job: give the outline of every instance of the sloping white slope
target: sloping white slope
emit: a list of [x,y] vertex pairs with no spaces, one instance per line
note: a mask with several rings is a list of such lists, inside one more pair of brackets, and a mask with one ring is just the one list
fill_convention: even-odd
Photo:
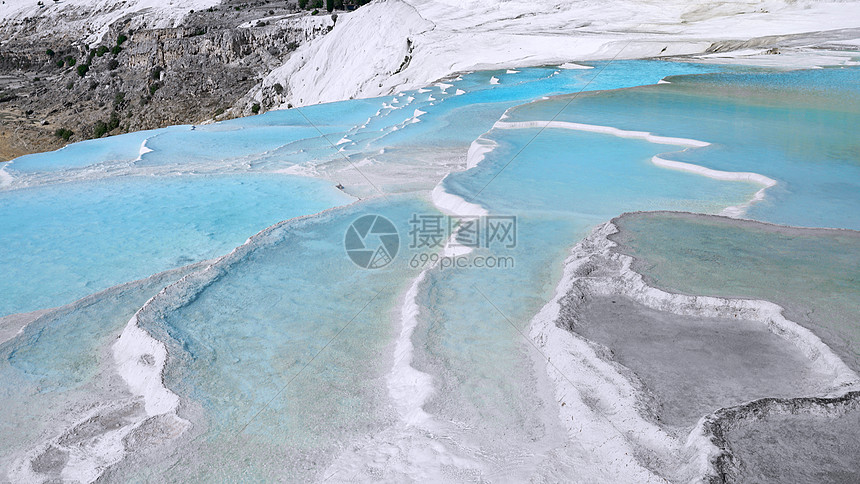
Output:
[[[279,83],[287,88],[287,100],[296,106],[360,97],[369,97],[422,86],[459,71],[562,63],[566,61],[617,58],[636,58],[701,53],[717,40],[746,40],[761,36],[811,33],[829,30],[860,27],[860,2],[837,3],[770,0],[762,1],[608,0],[482,0],[468,1],[444,0],[378,0],[349,15],[342,15],[331,33],[300,48],[285,65],[271,73],[263,82],[263,88]],[[403,69],[409,47],[413,48],[409,62]]]
[[[58,33],[71,33],[76,38],[85,38],[88,43],[98,42],[107,31],[110,24],[129,15],[135,14],[129,28],[158,28],[175,26],[192,10],[201,10],[222,3],[219,0],[64,0],[57,2],[50,0],[42,0],[43,6],[39,6],[36,0],[5,0],[0,6],[0,24],[10,33],[18,32],[39,34]],[[26,22],[27,18],[35,21]]]
[[378,92],[380,83],[392,77],[403,63],[409,49],[407,39],[433,29],[433,24],[421,17],[411,5],[401,1],[388,1],[366,6],[349,15],[342,15],[338,20],[333,31],[313,42],[304,45],[292,55],[285,65],[273,71],[263,82],[264,88],[281,81],[299,104],[313,104],[324,100],[342,100],[361,92]]

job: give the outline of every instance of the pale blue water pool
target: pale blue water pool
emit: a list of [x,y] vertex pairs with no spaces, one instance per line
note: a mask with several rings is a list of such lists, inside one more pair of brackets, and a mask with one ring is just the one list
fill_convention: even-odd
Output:
[[860,228],[860,142],[855,128],[860,122],[860,70],[852,67],[780,73],[756,72],[670,78],[671,84],[616,91],[595,96],[582,96],[572,100],[564,97],[524,106],[517,110],[518,120],[548,119],[569,103],[557,120],[611,126],[629,130],[649,131],[655,134],[690,138],[713,143],[704,148],[667,154],[665,158],[727,171],[752,171],[775,179],[779,185],[768,191],[765,202],[752,205],[747,214],[753,218],[789,225]]
[[224,254],[258,231],[278,221],[347,203],[351,199],[324,181],[281,175],[245,175],[241,176],[123,177],[43,186],[0,192],[0,243],[2,247],[0,289],[0,316],[57,306],[121,283]]
[[144,141],[157,133],[173,131],[185,131],[185,127],[172,127],[159,130],[154,130],[135,132],[103,139],[85,141],[69,145],[55,152],[41,153],[23,156],[4,165],[7,172],[13,175],[58,171],[73,168],[77,168],[111,162],[131,162],[139,156],[140,148]]
[[[365,270],[343,259],[342,237],[349,225],[362,214],[373,213],[389,218],[403,234],[411,213],[435,212],[426,201],[401,196],[343,208],[280,226],[254,244],[253,248],[219,262],[220,273],[214,281],[202,276],[197,281],[191,279],[186,290],[176,292],[178,308],[145,317],[143,327],[167,343],[171,358],[164,378],[167,386],[201,406],[206,420],[191,420],[207,430],[190,445],[192,450],[179,468],[171,470],[170,480],[277,480],[286,468],[297,481],[314,477],[318,464],[327,460],[346,442],[382,428],[392,420],[384,380],[390,360],[384,356],[398,329],[390,322],[391,310],[417,273],[404,257],[397,257],[391,265],[378,270]],[[325,356],[311,359],[325,346]],[[161,475],[146,474],[148,479],[161,480]]]
[[[503,71],[466,74],[449,89],[433,86],[424,93],[413,91],[399,96],[325,104],[202,126],[179,126],[72,144],[58,152],[24,156],[2,167],[14,181],[11,188],[21,186],[29,189],[0,192],[0,243],[3,249],[0,265],[8,275],[0,284],[6,296],[0,303],[0,315],[59,305],[120,283],[227,252],[250,235],[275,222],[346,203],[349,199],[319,180],[270,174],[309,164],[313,173],[337,183],[346,175],[357,179],[349,187],[356,195],[378,195],[378,189],[397,191],[432,188],[450,168],[439,164],[463,156],[471,141],[490,128],[506,109],[521,102],[564,92],[622,87],[656,82],[667,74],[713,72],[714,67],[644,61],[633,61],[583,70],[536,68],[509,75]],[[198,178],[194,174],[243,174],[240,178]],[[363,168],[364,177],[352,166],[370,158],[375,166]],[[425,112],[417,123],[410,122],[416,109]],[[493,75],[500,79],[499,85],[489,84]]]
[[[194,427],[168,454],[144,456],[111,470],[113,478],[152,481],[322,480],[344,453],[368,454],[355,474],[393,480],[442,478],[418,457],[408,472],[401,467],[422,445],[385,440],[408,436],[386,384],[401,324],[399,305],[420,270],[409,263],[423,252],[407,246],[414,215],[440,216],[428,194],[450,170],[443,189],[500,216],[517,216],[517,246],[480,249],[470,256],[508,257],[515,263],[507,269],[431,268],[415,296],[421,308],[411,340],[415,347],[413,366],[431,377],[433,390],[423,408],[436,423],[436,452],[460,475],[495,480],[545,478],[574,459],[548,409],[555,403],[539,387],[528,347],[520,333],[554,290],[566,251],[592,227],[625,211],[661,209],[713,213],[748,202],[760,187],[748,182],[730,182],[658,167],[649,161],[656,155],[727,171],[754,171],[778,181],[746,215],[775,222],[856,228],[860,177],[857,146],[851,129],[860,115],[854,100],[854,83],[858,70],[774,73],[654,61],[622,61],[577,71],[551,67],[469,73],[416,92],[281,111],[204,126],[182,126],[76,144],[57,152],[20,158],[2,169],[12,184],[0,190],[0,315],[58,306],[111,286],[228,253],[261,230],[293,217],[308,216],[271,228],[205,272],[191,271],[183,283],[169,287],[140,324],[169,350],[162,382],[184,402],[180,412]],[[57,344],[53,338],[22,335],[0,345],[6,357],[0,385],[17,405],[16,420],[27,420],[26,406],[39,392],[63,392],[66,379],[79,381],[54,406],[85,399],[82,390],[97,368],[111,368],[106,348],[147,288],[121,304],[105,303],[87,324],[55,323],[66,339],[85,338],[95,346]],[[342,245],[349,223],[365,214],[382,214],[398,226],[401,252],[387,268],[367,271],[351,263]],[[491,129],[507,111],[506,121],[574,121],[712,142],[710,147],[684,151],[678,146],[556,128]],[[479,166],[462,172],[470,143],[480,136],[496,145]],[[81,371],[68,373],[68,361],[83,361]],[[671,76],[672,83],[641,87]],[[819,86],[809,94],[797,94],[805,86]],[[53,358],[38,358],[55,347]],[[344,182],[346,194],[333,187]]]

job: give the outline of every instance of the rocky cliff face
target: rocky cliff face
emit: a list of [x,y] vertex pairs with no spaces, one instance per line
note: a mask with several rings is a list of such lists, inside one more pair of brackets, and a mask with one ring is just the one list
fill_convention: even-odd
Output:
[[134,29],[139,24],[133,14],[119,19],[107,26],[99,42],[86,44],[87,38],[76,39],[66,30],[37,35],[35,29],[22,29],[21,25],[0,28],[0,155],[0,162],[27,153],[57,148],[67,143],[104,135],[155,128],[173,124],[198,123],[250,114],[256,111],[255,103],[242,98],[270,71],[282,65],[300,44],[329,32],[335,23],[331,16],[297,12],[291,3],[257,1],[253,2],[226,2],[216,7],[186,15],[179,26]]

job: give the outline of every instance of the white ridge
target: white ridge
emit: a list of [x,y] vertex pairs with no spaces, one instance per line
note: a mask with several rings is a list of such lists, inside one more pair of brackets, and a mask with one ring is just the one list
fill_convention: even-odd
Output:
[[391,371],[387,377],[388,390],[402,421],[409,426],[421,426],[432,418],[421,408],[433,392],[433,380],[431,375],[422,372],[411,366],[414,350],[411,338],[418,321],[420,307],[417,300],[419,287],[426,278],[427,270],[426,268],[413,282],[406,294],[401,309],[401,331],[396,341],[394,353],[394,363]]
[[499,121],[495,123],[494,128],[499,129],[513,129],[546,128],[564,129],[605,134],[623,138],[640,139],[657,144],[665,144],[692,148],[709,146],[710,143],[702,141],[684,138],[659,136],[651,134],[650,132],[625,130],[613,127],[561,121],[529,121],[513,122]]
[[749,182],[763,186],[753,196],[750,200],[742,204],[728,207],[721,212],[721,215],[729,216],[735,218],[743,216],[751,205],[764,199],[766,190],[776,185],[776,181],[766,176],[751,172],[730,172],[710,169],[699,165],[668,160],[655,156],[651,160],[654,165],[669,169],[677,170],[696,174],[710,178],[719,180]]

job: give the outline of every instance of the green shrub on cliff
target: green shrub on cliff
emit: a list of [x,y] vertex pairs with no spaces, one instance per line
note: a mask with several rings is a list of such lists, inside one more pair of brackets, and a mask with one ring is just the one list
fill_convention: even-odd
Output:
[[55,136],[64,140],[64,141],[68,141],[73,134],[74,134],[73,131],[66,128],[58,128],[54,133]]
[[108,123],[108,131],[111,131],[119,127],[119,125],[120,121],[118,116],[115,112],[113,113],[112,113]]
[[99,138],[103,136],[108,133],[109,129],[107,124],[103,121],[99,120],[94,124],[93,129],[93,135],[95,138]]
[[93,127],[93,135],[96,139],[102,137],[107,134],[111,131],[119,127],[120,121],[116,113],[113,113],[110,118],[108,122],[105,122],[100,120],[95,123]]

